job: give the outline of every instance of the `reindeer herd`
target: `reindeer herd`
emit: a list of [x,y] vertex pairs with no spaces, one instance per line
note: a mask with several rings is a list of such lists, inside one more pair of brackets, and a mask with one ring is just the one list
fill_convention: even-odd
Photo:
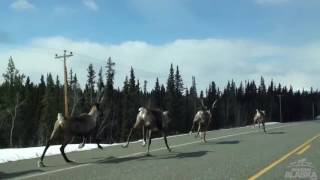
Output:
[[[62,144],[60,148],[61,153],[65,161],[69,163],[73,161],[68,159],[64,151],[65,147],[76,137],[80,137],[83,138],[83,142],[79,145],[79,149],[83,147],[87,138],[92,135],[97,128],[97,119],[101,116],[103,111],[101,111],[100,104],[103,100],[103,96],[98,102],[92,105],[89,113],[80,114],[79,116],[64,117],[61,113],[59,113],[52,132],[40,159],[38,163],[39,168],[45,166],[43,162],[46,152],[53,141],[60,137]],[[136,121],[129,134],[126,143],[121,147],[126,148],[130,145],[129,144],[132,133],[141,127],[143,138],[142,146],[146,146],[146,140],[147,142],[147,150],[146,154],[148,157],[151,143],[151,136],[153,131],[161,131],[166,147],[169,152],[171,151],[167,141],[167,130],[169,123],[171,120],[169,111],[163,111],[159,109],[140,107],[137,114]],[[207,142],[206,137],[206,133],[210,124],[212,121],[212,113],[218,100],[215,100],[209,110],[201,100],[201,109],[197,111],[194,117],[192,127],[189,133],[191,135],[196,125],[198,125],[196,138],[200,135],[205,143]],[[260,128],[261,123],[264,131],[266,133],[265,125],[266,115],[265,111],[257,109],[253,121],[253,128],[257,122]],[[103,149],[100,144],[100,140],[95,136],[96,143],[99,149]]]

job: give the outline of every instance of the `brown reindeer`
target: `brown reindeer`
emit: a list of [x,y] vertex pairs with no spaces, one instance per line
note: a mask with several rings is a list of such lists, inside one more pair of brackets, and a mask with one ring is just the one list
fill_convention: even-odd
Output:
[[262,124],[263,129],[266,134],[265,124],[266,118],[266,112],[263,110],[256,109],[256,113],[253,119],[253,127],[255,127],[255,124],[258,123],[258,127],[260,128],[260,124]]
[[[133,130],[137,129],[138,128],[142,128],[144,142],[143,145],[145,145],[145,140],[146,138],[147,137],[148,141],[147,155],[149,155],[149,151],[151,142],[151,137],[152,131],[161,131],[164,138],[165,144],[167,148],[167,149],[170,153],[171,150],[167,142],[167,138],[166,131],[168,124],[171,120],[169,116],[169,112],[167,111],[162,112],[162,110],[145,108],[141,107],[140,109],[139,107],[139,113],[137,114],[136,121],[128,136],[127,141],[122,147],[124,148],[128,147]],[[144,129],[146,129],[147,136],[146,137],[145,137],[144,133]]]
[[203,100],[201,100],[201,104],[202,106],[201,110],[200,110],[195,114],[193,122],[191,129],[189,133],[191,135],[196,124],[197,123],[198,123],[198,127],[197,134],[196,133],[195,137],[198,137],[200,133],[201,129],[201,126],[204,126],[203,133],[203,138],[204,142],[208,142],[206,140],[206,133],[210,124],[212,120],[212,115],[211,110],[213,110],[217,101],[217,100],[214,101],[211,107],[212,108],[208,110],[206,106],[203,104]]
[[[87,137],[91,134],[92,134],[95,129],[97,124],[97,120],[101,113],[100,114],[99,104],[95,103],[91,108],[90,112],[86,114],[82,114],[78,116],[64,117],[63,117],[61,113],[58,113],[58,116],[54,126],[54,128],[49,140],[47,141],[46,146],[40,159],[41,160],[37,162],[39,167],[43,167],[44,165],[43,161],[45,154],[47,150],[54,140],[58,138],[60,135],[62,138],[62,145],[60,148],[61,153],[63,157],[66,162],[72,162],[72,161],[68,159],[64,151],[64,150],[67,145],[67,144],[71,142],[75,136],[82,137]],[[98,143],[100,143],[100,139],[96,139],[97,144],[98,148],[102,149],[102,146]]]

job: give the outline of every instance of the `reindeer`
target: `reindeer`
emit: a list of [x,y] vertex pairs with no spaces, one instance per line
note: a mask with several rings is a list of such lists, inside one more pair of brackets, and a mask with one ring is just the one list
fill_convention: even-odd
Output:
[[212,108],[208,110],[206,106],[204,104],[202,99],[201,102],[201,106],[202,104],[201,110],[200,110],[195,114],[193,122],[191,129],[189,133],[191,135],[195,126],[196,123],[198,123],[198,127],[197,134],[196,133],[195,137],[198,137],[200,133],[201,129],[202,124],[203,125],[205,126],[203,132],[203,138],[204,142],[208,142],[206,140],[206,133],[210,124],[212,120],[212,116],[211,109],[212,111],[215,107],[215,103],[216,105],[217,100],[214,101],[211,107]]
[[[37,162],[39,167],[44,167],[43,159],[47,150],[55,139],[57,139],[60,135],[62,138],[62,144],[60,148],[61,153],[65,161],[69,163],[74,162],[70,160],[69,160],[66,155],[64,151],[64,150],[68,143],[72,142],[72,141],[75,136],[82,137],[87,137],[94,132],[95,129],[97,124],[97,120],[101,114],[100,108],[99,107],[99,103],[96,103],[92,105],[92,106],[89,113],[84,113],[78,116],[64,117],[63,117],[61,113],[58,113],[58,116],[56,121],[54,125],[54,128],[50,137],[46,144],[46,146],[40,159],[41,160]],[[101,145],[100,144],[100,139],[96,138],[96,142],[99,149],[103,149]],[[102,97],[100,102],[102,102]]]
[[171,152],[171,150],[167,142],[167,137],[166,130],[171,119],[169,116],[169,112],[167,111],[162,112],[161,110],[156,109],[152,109],[141,107],[139,109],[139,113],[137,114],[136,121],[128,136],[126,144],[125,144],[121,147],[126,148],[127,148],[129,144],[131,136],[134,130],[138,128],[142,128],[143,136],[143,144],[141,145],[145,146],[146,142],[145,144],[146,137],[144,133],[144,129],[147,129],[146,130],[148,141],[147,156],[149,156],[149,152],[151,141],[151,137],[152,131],[161,131],[162,134],[164,138],[164,141],[168,151]]
[[263,110],[256,109],[256,113],[253,119],[253,126],[255,129],[255,124],[258,123],[258,127],[260,128],[260,124],[262,124],[263,129],[266,134],[265,124],[266,118],[266,112]]

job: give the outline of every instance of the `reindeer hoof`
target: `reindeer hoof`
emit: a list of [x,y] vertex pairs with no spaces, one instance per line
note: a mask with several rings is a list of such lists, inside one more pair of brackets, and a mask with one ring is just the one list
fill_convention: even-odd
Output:
[[78,148],[81,149],[84,147],[84,144],[79,144]]
[[100,145],[98,145],[98,148],[102,150],[103,150],[103,147]]
[[144,147],[146,146],[146,142],[144,140],[141,145]]
[[128,144],[123,145],[120,147],[124,148],[127,148],[128,146]]
[[169,152],[172,152],[172,149],[168,149]]
[[192,131],[191,132],[190,130],[189,135],[192,135]]
[[147,151],[146,156],[150,157],[152,155],[148,152]]
[[42,162],[44,161],[39,161],[38,160],[37,165],[39,168],[45,167],[44,163]]

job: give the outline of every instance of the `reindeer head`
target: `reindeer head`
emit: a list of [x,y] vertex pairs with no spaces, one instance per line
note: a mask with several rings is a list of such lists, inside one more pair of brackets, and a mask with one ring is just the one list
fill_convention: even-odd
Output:
[[266,111],[264,110],[262,110],[256,109],[256,115],[265,116],[266,115]]
[[266,115],[266,111],[264,110],[259,110],[262,115],[265,116]]
[[101,108],[101,104],[103,103],[104,97],[104,88],[102,91],[98,91],[95,103],[92,104],[90,112],[92,112],[93,114],[93,112],[97,113],[98,117],[99,117],[103,116],[103,112]]
[[167,127],[169,123],[170,123],[172,119],[171,118],[170,112],[169,111],[165,111],[161,114],[163,114],[163,124],[166,128]]

